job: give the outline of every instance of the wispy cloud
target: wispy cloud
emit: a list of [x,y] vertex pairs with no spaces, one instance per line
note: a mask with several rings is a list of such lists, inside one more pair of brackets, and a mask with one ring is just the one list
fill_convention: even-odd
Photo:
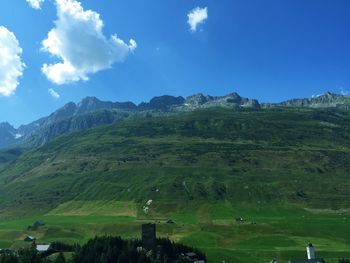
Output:
[[17,88],[19,84],[19,77],[23,76],[23,72],[25,65],[22,61],[21,57],[22,53],[22,50],[16,37],[13,33],[6,28],[0,25],[0,95],[9,96],[13,94]]
[[54,89],[50,88],[48,91],[48,92],[53,98],[58,99],[60,98],[60,94],[56,91]]
[[42,3],[46,0],[26,0],[26,1],[32,8],[37,9],[41,9],[41,7]]
[[57,14],[58,18],[55,22],[55,27],[49,32],[47,37],[42,43],[42,50],[47,52],[60,59],[61,62],[50,64],[43,64],[42,71],[50,81],[59,85],[82,80],[88,80],[88,76],[99,71],[111,68],[114,63],[123,62],[129,54],[133,52],[137,47],[136,41],[131,39],[128,44],[114,34],[108,38],[103,33],[103,22],[97,12],[90,10],[84,10],[80,2],[73,0],[55,0],[57,9]]
[[342,87],[340,87],[340,94],[341,94],[345,96],[346,95],[350,95],[350,91],[349,91],[346,89]]
[[187,21],[190,26],[191,31],[194,32],[197,30],[198,25],[204,23],[208,18],[208,8],[206,7],[204,8],[196,7],[187,15],[188,17],[188,21]]

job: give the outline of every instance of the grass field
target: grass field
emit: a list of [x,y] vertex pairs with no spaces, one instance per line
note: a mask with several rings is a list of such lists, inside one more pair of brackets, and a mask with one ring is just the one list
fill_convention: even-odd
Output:
[[[346,211],[309,211],[293,206],[264,205],[260,206],[246,204],[237,206],[228,203],[210,204],[197,204],[197,210],[192,206],[187,207],[182,213],[168,213],[161,216],[159,212],[153,211],[157,207],[151,205],[149,215],[145,215],[137,205],[129,202],[111,202],[105,205],[99,202],[83,204],[69,202],[50,212],[40,216],[0,221],[0,247],[5,248],[9,247],[16,248],[29,245],[22,241],[27,234],[37,237],[37,243],[46,243],[56,241],[60,241],[68,243],[83,243],[96,235],[119,235],[125,238],[140,238],[140,224],[147,222],[157,222],[157,235],[164,237],[168,237],[175,241],[200,248],[206,253],[210,262],[269,262],[273,257],[284,263],[293,258],[306,258],[305,247],[308,241],[313,243],[316,249],[317,256],[325,258],[327,262],[334,263],[341,257],[350,258],[350,213]],[[37,220],[43,220],[46,224],[35,231],[28,231],[26,227],[32,224]],[[242,217],[246,222],[237,224],[235,217]],[[170,218],[176,223],[168,225],[165,221]],[[110,216],[106,214],[105,209],[111,212]],[[158,215],[156,219],[152,218],[152,214]]]

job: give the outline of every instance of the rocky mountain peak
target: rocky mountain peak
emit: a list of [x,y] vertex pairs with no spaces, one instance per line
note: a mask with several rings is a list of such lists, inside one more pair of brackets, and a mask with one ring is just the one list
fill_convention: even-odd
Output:
[[149,103],[141,103],[138,108],[142,110],[163,110],[167,109],[171,107],[182,105],[185,101],[185,99],[184,98],[180,96],[178,97],[167,95],[162,95],[164,96],[155,97],[151,99]]
[[0,123],[0,147],[6,146],[9,144],[13,143],[16,139],[16,129],[11,125],[7,122],[2,122],[4,123]]
[[7,130],[15,130],[14,127],[7,122],[3,122],[1,123],[0,124],[0,129]]
[[191,96],[187,97],[185,103],[193,106],[197,106],[205,104],[209,100],[208,96],[204,96],[202,93],[198,93]]
[[57,120],[73,116],[75,113],[77,109],[77,105],[75,103],[71,102],[69,102],[61,108],[56,111],[50,115],[48,119],[52,122],[57,121]]
[[185,103],[185,107],[191,108],[195,108],[220,107],[237,108],[239,107],[260,108],[260,106],[259,101],[246,98],[243,98],[237,93],[235,91],[224,96],[210,96],[208,95],[206,96],[201,93],[200,93],[187,97]]

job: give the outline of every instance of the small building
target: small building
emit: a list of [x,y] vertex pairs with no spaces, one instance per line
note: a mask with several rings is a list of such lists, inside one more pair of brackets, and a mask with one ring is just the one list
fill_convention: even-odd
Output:
[[155,248],[156,244],[156,225],[154,224],[150,224],[150,223],[148,224],[143,224],[142,227],[142,245],[146,250],[150,250]]
[[307,259],[304,259],[290,260],[289,263],[325,263],[324,259],[320,258],[316,258],[315,255],[315,250],[312,244],[310,243],[309,242],[306,248],[307,255]]
[[322,259],[305,259],[301,260],[290,260],[289,263],[324,263],[326,262]]
[[32,236],[28,236],[23,240],[26,242],[32,242],[36,240],[36,238]]
[[196,253],[194,252],[189,252],[185,254],[185,258],[190,262],[196,262],[198,261],[198,257]]
[[236,223],[240,224],[243,223],[244,223],[244,219],[241,217],[237,217],[239,218],[235,218]]
[[49,250],[50,249],[50,245],[36,245],[36,250],[39,252],[45,252]]

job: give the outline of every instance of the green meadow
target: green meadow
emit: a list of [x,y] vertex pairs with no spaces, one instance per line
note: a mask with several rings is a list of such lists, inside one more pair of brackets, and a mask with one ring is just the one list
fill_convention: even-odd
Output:
[[[295,206],[263,205],[234,205],[229,203],[213,204],[199,204],[187,207],[182,213],[168,212],[160,216],[160,211],[154,211],[156,204],[150,206],[149,214],[145,214],[138,205],[128,202],[110,202],[104,206],[99,202],[90,202],[86,204],[70,202],[62,205],[51,212],[33,217],[27,217],[18,219],[4,220],[0,221],[0,247],[5,248],[17,248],[30,245],[22,240],[28,235],[34,235],[37,239],[37,243],[49,243],[55,241],[59,241],[71,244],[76,243],[82,244],[96,235],[116,235],[131,239],[140,237],[140,227],[143,222],[155,222],[157,226],[157,234],[161,237],[168,237],[173,240],[202,249],[207,254],[209,262],[268,262],[274,258],[286,263],[289,259],[306,258],[305,247],[308,241],[312,242],[316,249],[317,256],[325,258],[329,262],[334,262],[343,257],[350,258],[350,213],[346,211],[339,211],[305,210]],[[46,224],[34,231],[27,230],[28,226],[38,220],[43,220]],[[243,218],[244,222],[240,223],[235,222],[237,217]],[[174,224],[167,223],[167,219],[172,219]],[[106,213],[107,207],[110,212]]]

